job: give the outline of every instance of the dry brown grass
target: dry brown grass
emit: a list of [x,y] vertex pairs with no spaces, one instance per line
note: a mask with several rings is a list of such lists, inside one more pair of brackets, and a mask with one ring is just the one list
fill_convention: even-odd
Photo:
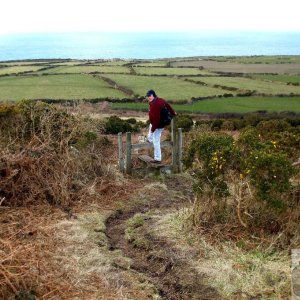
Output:
[[109,160],[114,156],[108,156],[106,151],[110,151],[108,142],[99,136],[99,131],[96,125],[88,119],[79,116],[75,117],[53,107],[38,103],[36,104],[25,104],[18,113],[13,116],[16,124],[12,128],[11,123],[12,116],[8,115],[0,118],[1,128],[5,134],[0,138],[0,187],[1,205],[15,206],[45,203],[60,205],[66,207],[73,201],[79,201],[88,196],[91,186],[102,184],[102,179],[108,176],[114,177],[109,168]]
[[141,188],[141,184],[136,182],[129,182],[124,179],[112,182],[108,180],[102,180],[102,184],[90,188],[90,194],[88,198],[80,202],[74,203],[65,210],[48,204],[14,208],[0,207],[0,299],[9,299],[15,296],[23,297],[28,300],[30,295],[34,295],[39,299],[146,299],[149,291],[128,285],[128,281],[139,281],[131,274],[124,274],[115,268],[113,263],[120,253],[109,252],[109,247],[105,233],[105,220],[120,201],[126,201],[133,195],[135,190]]
[[[6,107],[0,109],[0,126],[1,130],[0,147],[0,291],[0,299],[8,299],[15,296],[26,299],[35,295],[40,299],[123,299],[121,286],[111,286],[100,271],[90,272],[84,281],[74,261],[69,264],[70,268],[66,268],[70,259],[70,253],[64,250],[65,245],[69,243],[69,239],[58,234],[63,230],[56,225],[65,220],[77,221],[77,212],[86,207],[93,209],[104,209],[111,206],[122,194],[123,179],[117,181],[112,164],[115,160],[113,145],[100,137],[96,124],[79,116],[74,117],[62,110],[41,103],[25,103],[14,109]],[[72,241],[75,253],[79,251],[76,247],[76,241]],[[91,243],[85,242],[91,249]],[[93,249],[99,248],[96,243]],[[124,198],[129,197],[126,192]]]

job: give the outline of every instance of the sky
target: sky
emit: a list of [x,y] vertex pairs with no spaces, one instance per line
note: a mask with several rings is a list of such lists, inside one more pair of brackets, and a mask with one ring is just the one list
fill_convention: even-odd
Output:
[[230,30],[261,31],[300,31],[300,20],[299,16],[300,6],[300,0],[204,0],[189,0],[179,1],[153,0],[149,1],[137,0],[44,0],[1,0],[0,34],[39,32],[74,32],[97,31],[136,31],[141,32],[176,31]]

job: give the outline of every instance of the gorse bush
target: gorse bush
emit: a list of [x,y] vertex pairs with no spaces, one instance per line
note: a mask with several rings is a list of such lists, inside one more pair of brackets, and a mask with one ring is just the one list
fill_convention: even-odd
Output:
[[140,122],[138,122],[133,118],[129,118],[128,120],[124,120],[116,116],[110,116],[105,123],[104,127],[105,133],[112,134],[117,134],[120,132],[124,133],[127,132],[139,132],[142,126],[143,128],[144,124]]
[[[215,222],[234,223],[238,222],[241,226],[257,230],[258,224],[268,231],[274,230],[274,223],[278,231],[286,226],[287,211],[292,207],[297,207],[296,198],[290,196],[293,191],[291,179],[296,173],[296,169],[292,165],[292,160],[277,141],[269,140],[262,136],[257,128],[245,128],[241,133],[238,139],[234,140],[231,136],[220,132],[208,132],[194,133],[187,146],[184,161],[186,167],[190,170],[196,180],[195,187],[196,199],[194,205],[192,217],[194,224]],[[274,137],[273,133],[268,135]]]
[[192,117],[191,117],[187,115],[178,115],[176,118],[177,127],[180,128],[185,132],[189,131],[192,127],[193,125],[193,121]]
[[285,153],[280,153],[269,150],[267,149],[256,150],[252,152],[248,158],[246,158],[244,173],[248,175],[257,195],[257,198],[267,201],[269,205],[275,208],[283,209],[287,205],[287,201],[280,196],[291,188],[290,179],[295,172],[288,157]]
[[[106,165],[103,153],[107,146],[95,131],[95,127],[89,120],[71,115],[65,111],[44,103],[23,101],[9,109],[9,113],[1,113],[0,124],[1,130],[0,149],[1,153],[0,164],[0,195],[6,205],[16,205],[37,204],[44,202],[61,205],[68,205],[73,201],[88,197],[86,194],[88,185],[92,182],[97,183],[107,171]],[[0,111],[4,109],[0,107]]]

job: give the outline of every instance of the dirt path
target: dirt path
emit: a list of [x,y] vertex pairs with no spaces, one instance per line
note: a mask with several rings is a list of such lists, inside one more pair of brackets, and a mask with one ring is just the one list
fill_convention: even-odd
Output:
[[158,182],[145,187],[138,195],[144,200],[127,211],[113,215],[106,221],[106,234],[109,239],[111,251],[117,250],[121,250],[124,256],[129,257],[132,261],[130,268],[145,275],[150,282],[157,288],[162,299],[222,299],[217,291],[213,288],[203,283],[204,276],[195,270],[192,265],[188,255],[179,250],[172,242],[164,239],[155,234],[156,223],[160,216],[184,206],[191,200],[192,195],[190,182],[177,177],[172,177],[161,183]]

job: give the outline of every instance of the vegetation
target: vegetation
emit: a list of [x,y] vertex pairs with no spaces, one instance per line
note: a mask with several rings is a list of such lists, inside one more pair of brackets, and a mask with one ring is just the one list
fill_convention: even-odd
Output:
[[269,82],[239,77],[223,77],[221,81],[219,77],[193,77],[188,79],[196,81],[200,81],[210,86],[222,86],[235,88],[241,91],[248,90],[253,91],[257,93],[263,93],[269,95],[273,94],[274,95],[278,94],[287,95],[292,93],[299,95],[300,93],[300,87],[291,86],[280,82]]
[[128,68],[120,66],[110,66],[88,65],[84,65],[82,66],[62,66],[43,71],[43,73],[56,74],[64,74],[87,73],[129,73],[130,71]]
[[[216,98],[192,102],[192,104],[174,104],[172,105],[177,112],[198,113],[234,113],[265,112],[300,112],[300,107],[299,105],[300,97],[238,97]],[[148,111],[148,103],[135,103],[126,102],[122,103],[112,103],[112,109],[122,109],[133,110]]]
[[[187,148],[185,163],[187,167],[191,169],[196,179],[195,190],[197,196],[194,205],[192,213],[192,218],[194,226],[205,226],[212,223],[237,224],[247,229],[249,233],[260,235],[259,231],[269,234],[280,234],[281,238],[276,241],[270,240],[271,245],[268,249],[291,247],[295,247],[298,242],[298,235],[294,233],[295,224],[299,222],[297,213],[291,220],[291,210],[297,209],[297,195],[299,191],[299,185],[291,185],[291,179],[296,173],[296,169],[292,168],[293,157],[300,157],[300,146],[299,139],[295,144],[296,133],[285,121],[266,121],[258,125],[256,129],[250,127],[242,131],[238,139],[234,140],[231,136],[224,133],[197,132],[193,134]],[[284,143],[280,144],[274,136],[286,138]],[[269,131],[265,131],[267,123]],[[289,156],[290,152],[294,153],[294,156]],[[286,151],[288,147],[290,151]]]
[[75,100],[87,98],[112,97],[122,97],[125,95],[118,90],[112,88],[102,80],[98,78],[93,78],[92,76],[75,74],[73,75],[53,75],[36,77],[26,76],[20,76],[0,77],[0,99],[5,100],[40,99],[71,99]]
[[140,96],[144,97],[146,91],[154,86],[158,95],[162,96],[166,99],[175,101],[183,101],[185,102],[196,96],[209,96],[220,95],[224,94],[224,91],[214,88],[207,87],[184,81],[175,78],[152,76],[130,76],[115,74],[108,74],[104,76],[114,80],[118,84],[126,87],[134,91],[134,94]]
[[99,179],[106,173],[103,154],[103,149],[109,145],[95,133],[97,129],[91,122],[73,116],[52,106],[39,102],[24,101],[17,104],[0,106],[0,121],[1,135],[0,144],[1,150],[0,171],[1,175],[0,182],[1,198],[5,199],[6,205],[15,206],[43,203],[49,203],[64,206],[68,206],[73,201],[79,200],[84,193],[83,186],[91,181]]
[[141,127],[145,127],[145,124],[141,122],[135,122],[137,121],[133,118],[127,119],[128,120],[123,120],[120,118],[116,116],[110,116],[106,121],[104,125],[104,129],[105,133],[112,134],[117,134],[121,132],[123,133],[128,132],[139,132],[141,128]]
[[[94,103],[101,101],[117,102],[126,101],[124,105],[113,105],[114,108],[131,109],[146,109],[144,105],[137,103],[143,99],[146,90],[154,87],[158,95],[169,101],[182,106],[176,106],[177,111],[197,113],[240,113],[260,111],[276,112],[285,111],[299,111],[298,97],[300,93],[299,86],[299,56],[259,56],[233,57],[203,57],[149,60],[124,60],[120,59],[106,60],[77,60],[65,59],[33,60],[0,62],[0,101],[14,101],[24,99],[54,101],[58,100],[63,101],[86,100]],[[272,99],[271,95],[278,96]]]
[[[0,299],[157,299],[161,297],[173,299],[223,299],[288,299],[290,295],[290,248],[299,248],[300,241],[299,180],[299,166],[293,163],[299,161],[300,153],[299,56],[255,56],[251,57],[201,57],[154,60],[35,60],[0,62],[0,73]],[[118,169],[117,133],[131,130],[133,142],[146,135],[145,123],[133,118],[131,112],[122,112],[117,109],[148,111],[148,104],[144,97],[146,91],[151,88],[170,102],[178,113],[176,124],[184,130],[184,173],[142,178],[124,175]],[[149,149],[135,150],[137,155],[146,153]],[[141,166],[134,160],[135,167]]]
[[263,80],[284,82],[285,83],[295,85],[299,85],[300,83],[300,76],[284,75],[262,74],[264,75],[257,74],[255,75],[251,75],[252,78]]
[[166,68],[160,67],[162,68],[154,67],[134,67],[134,71],[138,74],[145,75],[174,75],[179,76],[186,75],[184,76],[193,75],[206,75],[211,74],[210,72],[197,69],[198,68]]

